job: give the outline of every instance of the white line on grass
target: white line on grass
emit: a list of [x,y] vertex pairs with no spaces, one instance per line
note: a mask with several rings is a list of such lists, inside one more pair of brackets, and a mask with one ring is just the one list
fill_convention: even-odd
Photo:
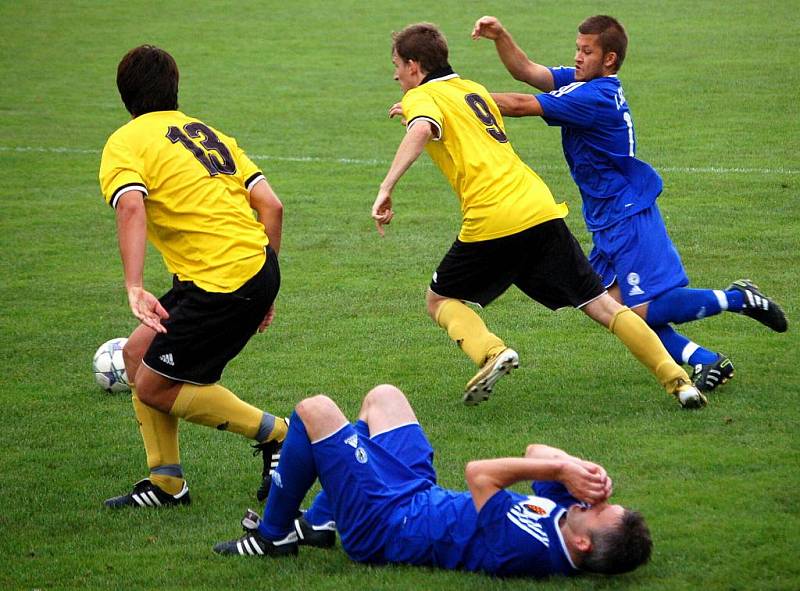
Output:
[[[800,170],[782,168],[710,167],[667,167],[656,167],[659,171],[690,174],[733,174],[796,175],[800,174]],[[391,161],[380,159],[332,158],[308,156],[280,156],[256,154],[250,156],[255,159],[288,162],[329,163],[351,165],[388,165]],[[100,154],[100,149],[87,149],[64,147],[40,147],[24,146],[20,147],[0,146],[0,152],[20,152],[82,154]],[[533,167],[538,170],[560,170],[563,166],[558,166],[537,164]]]

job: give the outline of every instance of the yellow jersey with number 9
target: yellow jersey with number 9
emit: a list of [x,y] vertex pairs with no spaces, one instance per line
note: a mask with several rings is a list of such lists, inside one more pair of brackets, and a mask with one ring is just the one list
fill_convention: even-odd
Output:
[[427,142],[426,150],[445,176],[460,200],[462,224],[458,238],[464,242],[482,241],[510,235],[550,220],[565,217],[569,211],[565,203],[556,203],[547,185],[516,154],[505,133],[502,116],[487,90],[480,84],[449,74],[426,82],[406,93],[402,100],[403,113],[409,128],[421,121],[427,121],[435,127],[434,140]]
[[148,238],[160,252],[169,271],[184,281],[191,281],[204,290],[214,292],[233,292],[259,271],[265,260],[265,250],[268,240],[263,225],[255,219],[249,200],[249,191],[264,176],[238,146],[235,140],[178,111],[157,111],[136,117],[111,135],[103,151],[99,175],[101,188],[107,202],[114,208],[125,193],[132,190],[141,191],[145,196]]

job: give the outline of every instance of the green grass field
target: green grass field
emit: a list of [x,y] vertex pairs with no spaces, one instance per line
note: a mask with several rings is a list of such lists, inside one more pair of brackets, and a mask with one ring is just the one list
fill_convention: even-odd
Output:
[[[0,588],[7,589],[532,589],[798,589],[800,373],[797,325],[800,234],[800,138],[796,36],[800,2],[668,2],[385,2],[144,2],[108,3],[85,0],[0,2],[0,400],[4,413],[0,430]],[[195,502],[188,510],[108,512],[101,500],[122,492],[147,472],[129,397],[99,392],[89,372],[97,345],[136,327],[126,304],[112,211],[103,203],[96,178],[104,139],[127,119],[114,83],[117,62],[129,48],[147,41],[173,52],[181,70],[181,109],[236,137],[263,169],[285,205],[282,281],[275,324],[227,367],[223,382],[245,399],[276,413],[287,413],[303,396],[325,391],[353,414],[363,394],[376,383],[392,382],[408,393],[437,450],[437,468],[444,486],[463,488],[463,466],[469,458],[520,454],[532,440],[559,446],[603,464],[615,480],[617,501],[643,510],[656,540],[652,564],[628,576],[535,582],[405,567],[370,568],[351,563],[341,551],[302,550],[297,561],[225,560],[211,553],[212,543],[238,535],[238,518],[254,501],[260,466],[243,439],[189,424],[182,426],[182,459]],[[498,386],[489,403],[468,409],[460,403],[461,388],[475,369],[424,313],[423,295],[431,273],[458,231],[458,202],[427,156],[415,165],[395,192],[397,218],[380,240],[368,212],[403,129],[385,113],[401,94],[392,77],[389,34],[409,23],[429,19],[447,33],[455,71],[494,90],[523,90],[504,71],[490,42],[469,40],[473,20],[486,13],[498,15],[537,62],[571,64],[577,23],[587,15],[610,11],[627,25],[632,43],[621,75],[636,123],[640,155],[661,170],[666,186],[659,203],[695,286],[723,288],[733,279],[749,276],[785,306],[791,330],[780,336],[748,319],[728,314],[683,327],[689,336],[733,357],[737,375],[701,412],[683,412],[612,336],[572,309],[551,313],[512,290],[482,314],[491,328],[521,353],[522,368]],[[572,208],[568,223],[588,248],[577,193],[561,156],[559,133],[537,120],[513,120],[506,127],[519,153]],[[145,285],[158,294],[171,281],[155,251],[149,255]]]

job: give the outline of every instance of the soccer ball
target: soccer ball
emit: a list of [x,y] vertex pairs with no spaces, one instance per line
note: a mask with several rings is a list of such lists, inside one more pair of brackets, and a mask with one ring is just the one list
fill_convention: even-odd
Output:
[[129,391],[130,389],[125,369],[122,350],[128,338],[115,338],[106,342],[99,347],[94,355],[92,366],[96,383],[108,393]]

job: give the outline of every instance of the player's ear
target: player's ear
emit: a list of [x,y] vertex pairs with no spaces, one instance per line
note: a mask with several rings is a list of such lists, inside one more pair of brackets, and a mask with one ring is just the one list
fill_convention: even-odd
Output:
[[610,51],[605,53],[603,57],[604,66],[609,69],[616,71],[617,69],[618,55],[615,51]]
[[587,534],[585,535],[578,535],[572,540],[575,546],[581,553],[586,554],[592,551],[592,544],[590,536]]

